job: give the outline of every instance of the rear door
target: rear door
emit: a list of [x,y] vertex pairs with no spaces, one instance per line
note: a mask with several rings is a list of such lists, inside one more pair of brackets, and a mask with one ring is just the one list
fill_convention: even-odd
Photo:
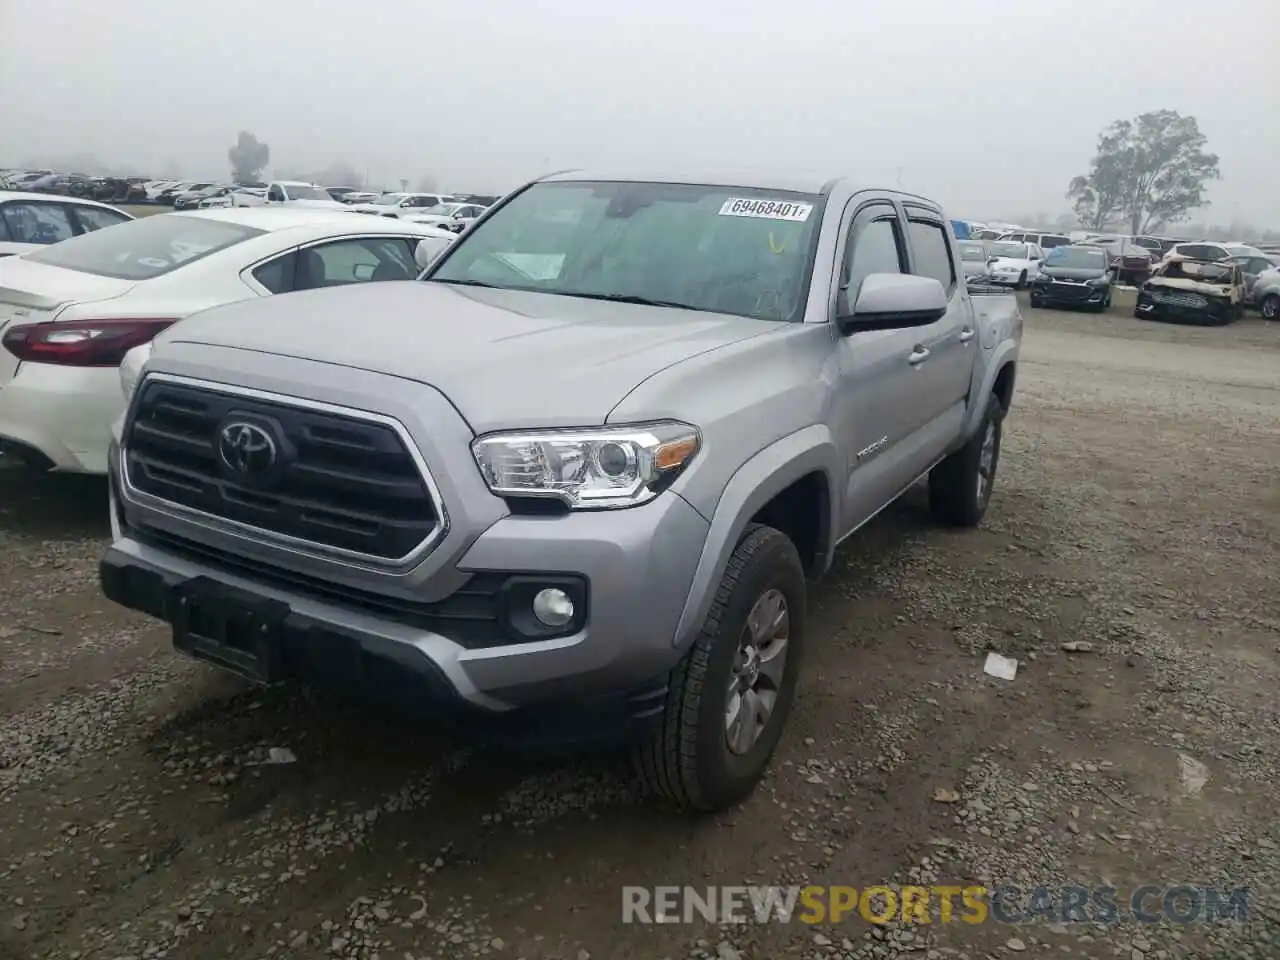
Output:
[[908,331],[914,338],[911,356],[919,358],[914,365],[919,395],[912,407],[912,431],[917,437],[918,450],[912,463],[916,472],[923,472],[937,460],[960,432],[970,386],[976,340],[967,286],[961,281],[956,255],[940,215],[931,209],[908,204],[904,207],[907,217],[911,273],[936,279],[947,293],[949,305],[946,315],[935,323]]

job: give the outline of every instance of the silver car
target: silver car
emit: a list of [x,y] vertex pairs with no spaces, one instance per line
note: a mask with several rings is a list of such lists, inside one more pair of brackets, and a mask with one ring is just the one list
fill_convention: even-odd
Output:
[[1280,320],[1280,269],[1273,268],[1265,270],[1258,274],[1251,291],[1252,302],[1259,310],[1263,318],[1271,321]]
[[957,246],[960,257],[960,263],[965,279],[976,279],[987,278],[989,274],[987,246],[982,241],[974,240],[957,240]]

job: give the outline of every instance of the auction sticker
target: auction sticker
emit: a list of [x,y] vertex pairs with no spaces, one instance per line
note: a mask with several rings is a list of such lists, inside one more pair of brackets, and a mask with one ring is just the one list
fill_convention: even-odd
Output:
[[730,198],[724,202],[719,212],[720,216],[734,216],[798,222],[805,222],[812,212],[813,204],[789,201],[751,198]]

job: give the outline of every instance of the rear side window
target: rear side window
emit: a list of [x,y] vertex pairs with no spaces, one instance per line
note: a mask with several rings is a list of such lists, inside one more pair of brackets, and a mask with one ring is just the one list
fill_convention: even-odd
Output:
[[913,256],[913,273],[937,279],[947,291],[951,290],[956,281],[955,270],[944,230],[940,223],[911,219],[909,223],[909,233]]
[[253,271],[254,278],[273,295],[288,292],[293,289],[294,279],[298,253],[294,251],[278,257],[260,266]]
[[1047,250],[1058,247],[1071,245],[1072,242],[1070,238],[1065,236],[1045,235],[1041,240],[1041,247]]
[[96,275],[129,280],[143,280],[162,275],[266,232],[239,224],[177,214],[168,214],[134,220],[106,230],[100,230],[74,237],[50,247],[27,255],[30,261]]
[[95,207],[81,206],[75,206],[74,211],[83,232],[90,232],[107,227],[129,222],[131,218],[110,210]]

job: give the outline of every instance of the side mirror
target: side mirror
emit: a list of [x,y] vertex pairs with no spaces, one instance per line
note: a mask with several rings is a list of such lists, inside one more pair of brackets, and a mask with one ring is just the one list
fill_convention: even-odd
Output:
[[863,280],[855,302],[849,305],[847,289],[839,291],[837,307],[837,321],[843,334],[866,331],[920,327],[936,322],[947,313],[948,299],[945,289],[936,279],[906,274],[870,274]]

